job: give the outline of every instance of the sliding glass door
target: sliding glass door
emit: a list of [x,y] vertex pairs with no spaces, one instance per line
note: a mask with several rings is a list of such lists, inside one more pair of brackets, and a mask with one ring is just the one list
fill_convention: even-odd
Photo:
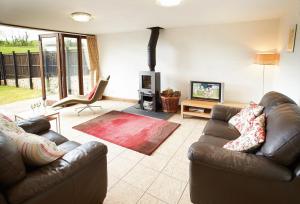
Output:
[[43,98],[46,99],[50,98],[56,100],[72,95],[80,95],[87,94],[91,90],[90,83],[91,78],[90,75],[89,60],[87,40],[85,36],[65,34],[66,33],[56,33],[58,34],[44,35],[40,35],[41,51],[41,66],[42,76]]
[[88,49],[87,39],[85,38],[81,38],[81,42],[82,58],[82,64],[83,82],[83,92],[84,94],[88,94],[91,90],[92,89],[91,85],[93,80],[94,80],[93,76],[91,74],[90,67],[90,63]]
[[61,69],[60,62],[59,43],[58,34],[48,34],[44,35],[40,35],[39,37],[40,43],[40,59],[41,73],[41,77],[43,97],[45,100],[47,96],[47,98],[55,101],[61,98],[62,98],[61,85]]
[[66,94],[69,95],[78,95],[82,93],[80,90],[81,85],[80,80],[80,74],[81,70],[79,70],[79,53],[78,38],[76,37],[68,37],[64,36],[63,38],[64,50],[64,62],[65,68]]

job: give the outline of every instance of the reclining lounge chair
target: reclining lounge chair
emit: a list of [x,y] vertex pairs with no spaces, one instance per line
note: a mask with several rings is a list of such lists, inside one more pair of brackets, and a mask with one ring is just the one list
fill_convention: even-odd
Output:
[[59,101],[52,105],[52,107],[57,107],[69,105],[74,104],[84,104],[85,106],[80,107],[76,108],[78,116],[83,110],[84,110],[88,108],[94,113],[94,110],[91,108],[97,108],[95,107],[101,108],[101,106],[91,105],[97,101],[97,100],[102,99],[103,94],[108,83],[110,77],[109,77],[105,80],[101,80],[97,83],[96,87],[97,86],[96,90],[92,98],[90,99],[86,96],[81,95],[77,96],[70,96],[63,99]]

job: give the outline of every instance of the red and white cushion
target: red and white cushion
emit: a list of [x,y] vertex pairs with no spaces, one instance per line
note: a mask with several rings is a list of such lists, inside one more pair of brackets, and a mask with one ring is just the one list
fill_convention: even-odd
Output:
[[19,151],[20,152],[25,163],[29,165],[38,166],[44,165],[50,163],[63,156],[66,152],[58,148],[56,144],[48,139],[40,136],[28,133],[24,133],[17,137],[13,137],[12,139],[16,144]]
[[55,143],[46,138],[33,134],[27,133],[20,127],[16,123],[9,120],[1,115],[0,116],[0,131],[4,133],[7,137],[16,143],[18,149],[22,156],[22,157],[27,164],[32,165],[39,166],[47,164],[59,158],[65,154],[65,152],[57,147]]
[[97,90],[98,84],[96,84],[91,91],[87,96],[88,100],[92,100]]
[[3,113],[4,112],[0,110],[0,118],[2,118],[10,122],[12,122],[12,121],[7,115]]
[[14,122],[13,122],[9,119],[8,119],[5,117],[0,116],[0,131],[7,135],[10,135],[12,137],[18,136],[23,133],[25,133],[25,131]]
[[249,104],[249,106],[243,109],[229,120],[229,124],[233,125],[238,131],[242,134],[250,127],[251,123],[257,116],[261,114],[264,108],[264,107],[252,102],[252,103]]
[[260,146],[265,140],[265,135],[266,137],[265,130],[265,114],[263,114],[251,121],[250,125],[244,133],[238,138],[225,144],[223,148],[234,151],[247,152],[252,150]]

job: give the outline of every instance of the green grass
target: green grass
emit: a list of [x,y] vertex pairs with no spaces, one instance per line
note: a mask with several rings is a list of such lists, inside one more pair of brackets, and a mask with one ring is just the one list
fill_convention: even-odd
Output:
[[31,44],[33,45],[25,46],[9,45],[0,45],[0,52],[2,52],[4,54],[11,54],[14,50],[17,53],[26,53],[29,49],[32,52],[39,52],[39,42],[37,41],[35,41]]
[[37,98],[41,96],[41,91],[39,90],[34,90],[22,88],[18,88],[10,86],[5,86],[1,85],[0,88],[0,105],[11,103],[18,101],[35,98]]
[[39,47],[35,46],[21,46],[17,47],[13,46],[12,47],[8,46],[0,46],[0,52],[2,52],[4,54],[11,54],[14,50],[17,53],[26,53],[29,49],[32,52],[39,52]]

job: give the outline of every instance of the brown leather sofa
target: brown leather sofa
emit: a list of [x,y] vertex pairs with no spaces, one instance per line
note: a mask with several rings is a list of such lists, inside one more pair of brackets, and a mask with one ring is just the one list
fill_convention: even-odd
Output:
[[9,140],[0,131],[0,204],[78,204],[97,204],[102,203],[106,195],[107,189],[107,163],[106,159],[107,147],[99,142],[91,142],[81,145],[73,141],[69,141],[61,135],[55,132],[50,130],[50,123],[45,119],[39,118],[23,122],[19,124],[25,131],[39,135],[48,138],[55,143],[68,152],[61,158],[47,165],[37,168],[25,166],[20,155],[14,143]]
[[228,124],[229,119],[234,115],[239,112],[239,109],[230,107],[220,106],[214,106],[212,114],[212,119],[207,124],[200,139],[190,147],[188,155],[190,162],[190,195],[192,203],[203,204],[300,204],[300,109],[293,100],[279,93],[274,92],[270,92],[263,97],[260,103],[265,107],[264,111],[267,117],[266,126],[266,141],[258,151],[251,153],[243,153],[227,150],[222,147],[225,143],[238,137],[240,132]]

